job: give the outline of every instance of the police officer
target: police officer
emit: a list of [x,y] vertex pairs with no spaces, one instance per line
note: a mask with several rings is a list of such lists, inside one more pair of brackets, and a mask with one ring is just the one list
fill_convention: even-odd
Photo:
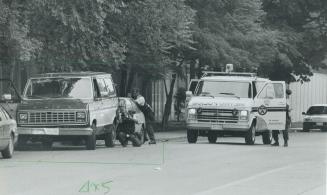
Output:
[[[286,107],[286,119],[285,130],[282,131],[283,135],[284,143],[284,147],[288,147],[288,143],[289,137],[288,131],[290,127],[291,123],[290,111],[289,104],[287,104]],[[271,145],[275,146],[279,146],[279,131],[277,130],[273,130],[272,133],[273,138],[275,142],[275,143]],[[291,90],[287,89],[286,92],[287,96],[291,95]]]
[[150,139],[149,145],[150,144],[156,144],[155,135],[154,137],[154,132],[152,124],[154,120],[154,114],[150,105],[146,103],[144,98],[141,94],[140,96],[140,90],[137,88],[133,88],[132,90],[132,94],[131,94],[134,101],[138,106],[140,109],[144,114],[146,122],[146,132],[148,135]]

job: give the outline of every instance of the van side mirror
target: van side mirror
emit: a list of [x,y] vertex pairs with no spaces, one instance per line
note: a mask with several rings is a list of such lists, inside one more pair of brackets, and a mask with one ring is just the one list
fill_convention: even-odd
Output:
[[306,112],[302,112],[302,115],[306,115]]

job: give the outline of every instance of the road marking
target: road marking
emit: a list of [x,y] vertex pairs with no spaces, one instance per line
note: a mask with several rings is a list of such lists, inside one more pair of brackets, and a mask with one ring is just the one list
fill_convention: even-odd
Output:
[[[226,184],[209,189],[201,192],[196,193],[195,195],[204,195],[218,194],[214,192],[218,190],[219,190],[233,186],[253,180],[257,178],[271,174],[277,172],[293,167],[296,165],[298,165],[307,163],[309,162],[301,162],[303,163],[298,163],[282,167],[264,172],[258,174],[245,178],[231,182]],[[322,163],[326,163],[326,160],[325,162]]]

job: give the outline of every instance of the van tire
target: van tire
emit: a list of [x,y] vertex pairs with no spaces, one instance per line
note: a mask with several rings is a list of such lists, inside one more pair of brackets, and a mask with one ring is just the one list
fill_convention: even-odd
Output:
[[14,150],[14,136],[15,135],[11,134],[8,146],[2,151],[1,152],[2,155],[4,159],[8,159],[12,158],[12,157]]
[[303,132],[309,132],[311,130],[305,127],[303,127]]
[[246,132],[245,137],[245,143],[248,145],[253,145],[255,143],[256,131],[256,127],[254,123],[252,123],[252,124],[248,131]]
[[22,135],[18,135],[17,140],[15,147],[15,150],[23,150],[24,148],[25,147],[26,147],[28,140],[28,138],[26,136]]
[[145,138],[144,140],[145,136],[145,129],[143,125],[142,126],[141,131],[136,133],[137,136],[141,143],[141,145],[145,142]]
[[105,144],[105,146],[108,147],[113,147],[115,146],[116,134],[116,125],[113,124],[109,130],[109,132],[105,134],[105,140],[104,138]]
[[188,143],[195,143],[197,142],[198,134],[198,130],[187,130],[187,135]]
[[214,131],[209,131],[208,134],[208,139],[209,143],[216,143],[218,136],[218,132]]
[[323,127],[322,129],[321,127],[321,132],[327,132],[327,127]]
[[89,150],[95,150],[96,148],[96,126],[94,122],[91,127],[92,129],[92,134],[88,136],[87,135],[86,142],[86,149]]
[[46,140],[42,141],[42,145],[44,149],[49,150],[52,148],[53,142],[51,139]]
[[272,135],[271,131],[266,131],[262,133],[262,136],[263,144],[267,144],[265,145],[271,144],[272,140]]

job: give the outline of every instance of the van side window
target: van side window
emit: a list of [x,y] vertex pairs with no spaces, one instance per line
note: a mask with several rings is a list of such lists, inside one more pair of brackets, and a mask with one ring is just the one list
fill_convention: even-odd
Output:
[[105,80],[101,78],[97,78],[96,80],[97,82],[101,97],[108,97],[109,93],[106,85],[104,81]]
[[195,94],[196,87],[199,81],[197,80],[191,80],[191,82],[189,86],[189,89],[187,90],[192,91],[192,94]]
[[7,113],[5,110],[0,110],[0,112],[5,119],[11,119],[11,118]]
[[276,98],[284,98],[284,88],[282,84],[280,83],[274,83],[273,85],[275,94],[276,96]]
[[100,98],[101,97],[98,85],[96,79],[93,79],[93,84],[94,98]]
[[108,89],[109,95],[111,95],[115,93],[115,91],[114,86],[112,80],[109,78],[105,78],[104,81],[106,85],[107,91]]
[[259,93],[261,89],[265,86],[265,82],[259,81],[257,81],[255,82],[256,88],[257,93]]
[[257,96],[257,92],[256,83],[254,82],[252,82],[253,86],[253,98]]
[[5,118],[3,113],[1,109],[0,110],[0,121],[4,120]]
[[272,84],[267,84],[258,96],[259,99],[274,99],[275,97],[275,93],[274,88]]
[[248,97],[251,98],[252,98],[252,86],[250,82],[249,84],[248,93]]

